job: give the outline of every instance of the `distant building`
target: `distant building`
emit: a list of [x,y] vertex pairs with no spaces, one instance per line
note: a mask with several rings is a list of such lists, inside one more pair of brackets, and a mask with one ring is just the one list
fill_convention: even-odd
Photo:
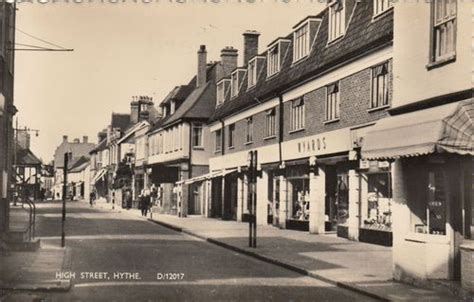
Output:
[[88,157],[90,151],[94,148],[94,144],[88,142],[88,136],[83,136],[82,142],[77,138],[72,141],[73,142],[68,141],[68,136],[64,135],[61,143],[56,149],[54,156],[54,160],[55,182],[53,191],[55,199],[62,199],[62,189],[64,161],[64,153],[71,152],[72,156],[69,161],[69,163],[73,163],[83,156]]

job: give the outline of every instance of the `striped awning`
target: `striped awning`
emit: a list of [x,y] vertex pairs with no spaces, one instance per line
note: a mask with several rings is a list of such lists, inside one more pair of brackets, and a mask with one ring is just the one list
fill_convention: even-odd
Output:
[[95,175],[93,179],[92,184],[94,184],[100,180],[98,179],[100,179],[106,174],[107,170],[104,168],[102,168],[102,169],[98,171],[96,175]]
[[474,141],[473,130],[474,108],[473,98],[463,101],[385,118],[378,121],[368,133],[364,140],[362,148],[362,157],[365,159],[392,159],[396,158],[417,156],[429,154],[436,152],[446,152],[464,155],[474,155]]

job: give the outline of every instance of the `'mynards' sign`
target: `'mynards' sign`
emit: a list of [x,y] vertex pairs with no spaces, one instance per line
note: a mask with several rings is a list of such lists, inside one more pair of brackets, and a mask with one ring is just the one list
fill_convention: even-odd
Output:
[[350,128],[346,128],[307,137],[284,142],[282,144],[282,150],[283,160],[288,160],[312,156],[343,152],[350,150]]

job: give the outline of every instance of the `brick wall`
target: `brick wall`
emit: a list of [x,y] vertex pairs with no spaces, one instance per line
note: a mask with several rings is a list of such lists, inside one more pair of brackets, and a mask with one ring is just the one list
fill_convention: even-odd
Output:
[[[344,78],[339,79],[340,103],[340,117],[338,121],[330,123],[325,123],[325,107],[327,90],[325,86],[319,88],[308,93],[303,96],[305,100],[305,129],[301,131],[290,133],[290,116],[291,102],[284,102],[283,140],[286,141],[339,129],[377,121],[376,120],[388,116],[387,108],[378,110],[370,110],[371,94],[371,78],[372,68],[367,68]],[[278,143],[279,122],[278,124],[279,109],[277,106],[276,111],[276,137],[271,139],[265,139],[265,121],[266,111],[253,115],[253,142],[249,144],[245,144],[246,134],[246,120],[244,119],[235,123],[235,130],[234,147],[229,150],[228,143],[229,134],[228,125],[225,130],[225,154],[247,150]],[[390,59],[389,64],[389,104],[391,104],[393,91],[392,61]],[[213,146],[214,144],[215,133],[212,133]],[[214,152],[214,156],[219,155]]]

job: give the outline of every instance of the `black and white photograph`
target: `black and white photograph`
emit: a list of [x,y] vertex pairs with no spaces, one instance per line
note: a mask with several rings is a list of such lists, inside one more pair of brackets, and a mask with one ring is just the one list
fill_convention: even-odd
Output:
[[0,0],[0,302],[148,301],[463,301],[474,302],[474,26],[473,0]]

